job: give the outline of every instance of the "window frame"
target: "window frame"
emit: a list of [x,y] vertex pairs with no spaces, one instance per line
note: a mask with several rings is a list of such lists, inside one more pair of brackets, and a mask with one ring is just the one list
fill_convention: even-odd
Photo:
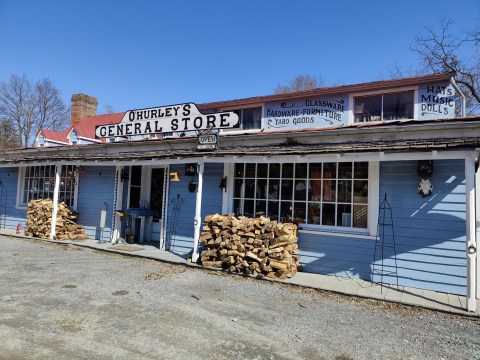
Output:
[[37,138],[36,141],[36,146],[39,147],[45,147],[46,145],[46,140],[44,135],[42,134],[44,133],[40,133]]
[[[349,94],[348,124],[357,124],[369,122],[370,121],[359,122],[355,122],[355,99],[361,97],[371,96],[378,95],[382,95],[382,110],[381,117],[383,117],[383,96],[390,94],[402,93],[410,91],[413,91],[413,119],[400,119],[403,120],[410,120],[418,118],[418,96],[419,86],[411,86],[409,87],[403,87],[399,88],[389,89],[378,91],[371,91],[361,92]],[[381,119],[377,121],[393,121],[391,120]]]
[[[246,133],[253,132],[257,132],[263,129],[264,127],[264,106],[263,104],[261,105],[238,108],[227,108],[220,110],[223,111],[240,112],[240,114],[236,113],[239,117],[239,127],[237,128],[225,129],[221,129],[221,132],[226,133],[230,133],[238,131],[241,131]],[[260,109],[260,123],[259,128],[245,129],[243,127],[243,111],[246,110],[250,110],[253,109]]]
[[[316,233],[341,234],[359,234],[369,238],[376,235],[376,224],[378,216],[379,182],[379,162],[368,159],[351,159],[351,161],[341,161],[329,159],[309,159],[309,161],[296,162],[292,162],[294,166],[299,163],[333,163],[339,164],[347,162],[353,164],[357,162],[368,162],[368,179],[368,196],[365,204],[367,207],[367,224],[366,228],[362,228],[352,227],[347,227],[326,225],[301,223],[301,228],[305,230],[312,231]],[[235,169],[238,162],[230,164],[229,169],[225,169],[228,173],[230,178],[228,200],[225,204],[227,212],[235,212],[236,201],[239,197],[235,195],[235,180],[239,178],[235,173]],[[308,172],[306,179],[297,177],[294,172],[293,177],[288,180],[293,180],[295,185],[297,180],[306,180],[307,186],[311,186],[310,174]],[[307,196],[304,200],[299,201],[305,205],[305,219],[308,223],[308,205],[310,201]],[[244,203],[245,195],[244,188],[240,198],[242,212],[245,215]],[[290,202],[294,208],[296,202],[294,194]],[[353,206],[356,204],[352,198],[350,205],[352,206],[351,213],[353,215]],[[344,204],[336,196],[335,204]],[[255,180],[260,179],[264,179],[255,172]],[[267,175],[268,184],[270,187],[270,174]],[[279,195],[278,203],[280,204],[282,200]],[[243,180],[250,177],[246,177],[244,172]],[[277,164],[278,162],[272,161],[269,165],[273,163]],[[255,196],[254,201],[256,205],[257,198]],[[283,178],[279,177],[280,184]],[[353,175],[351,181],[355,181]],[[260,161],[254,164],[261,164]],[[281,215],[281,211],[276,212]],[[255,167],[256,172],[258,167]],[[270,215],[267,212],[266,216]]]
[[[145,189],[144,182],[145,181],[144,166],[140,165],[130,165],[129,168],[128,194],[127,203],[127,208],[135,209],[134,208],[131,203],[134,199],[133,200],[133,190],[138,193],[138,208],[140,208],[140,203],[142,202],[143,196],[142,189]],[[134,168],[139,170],[139,174],[134,175],[139,177],[139,183],[134,183],[132,184]]]
[[[28,202],[32,200],[42,199],[40,198],[28,198],[26,202],[24,202],[24,195],[27,177],[27,170],[31,168],[50,167],[54,168],[49,173],[56,177],[55,170],[56,165],[52,164],[46,164],[42,165],[36,165],[21,167],[19,169],[17,185],[16,204],[16,208],[20,209],[24,209],[28,208]],[[76,170],[76,165],[71,165],[65,164],[61,166],[60,182],[63,179],[69,179],[74,181],[74,185],[73,190],[64,191],[65,194],[69,193],[73,198],[73,202],[67,204],[71,210],[77,210],[78,202],[79,174]],[[71,171],[73,176],[62,176],[65,168],[65,174]],[[53,200],[54,186],[51,192]],[[41,177],[39,175],[38,180],[42,178],[45,179],[45,176]],[[60,194],[62,191],[60,188],[59,190]],[[33,179],[36,177],[28,177]],[[61,201],[59,197],[59,201]]]
[[79,137],[76,131],[74,130],[72,130],[69,135],[68,141],[69,139],[69,145],[77,145],[79,142]]

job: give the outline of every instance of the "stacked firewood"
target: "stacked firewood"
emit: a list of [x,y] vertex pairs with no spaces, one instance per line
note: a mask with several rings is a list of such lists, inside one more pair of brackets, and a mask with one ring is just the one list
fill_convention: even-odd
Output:
[[262,216],[258,218],[236,217],[232,215],[223,215],[215,214],[206,216],[200,239],[205,249],[200,254],[200,260],[203,266],[223,269],[232,272],[261,277],[265,276],[278,279],[284,279],[292,277],[296,272],[301,270],[298,256],[293,256],[299,252],[297,241],[297,225],[290,223],[278,223]]
[[[33,200],[28,203],[27,218],[25,233],[28,236],[42,238],[50,238],[53,205],[53,201],[50,199],[42,199],[40,200]],[[74,221],[77,217],[75,213],[69,209],[67,205],[63,202],[58,203],[55,231],[57,240],[83,240],[88,239],[84,229],[81,225],[77,225]]]

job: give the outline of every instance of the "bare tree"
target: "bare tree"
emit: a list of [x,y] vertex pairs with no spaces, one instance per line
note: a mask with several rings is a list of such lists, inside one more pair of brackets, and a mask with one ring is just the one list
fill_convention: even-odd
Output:
[[14,148],[19,147],[18,136],[17,136],[12,122],[4,120],[0,120],[0,149],[10,148]]
[[115,113],[115,111],[112,105],[108,103],[104,106],[104,114],[111,114]]
[[[58,90],[52,84],[48,79],[41,80],[33,86],[24,74],[21,76],[13,74],[7,82],[0,82],[0,121],[2,125],[0,144],[11,146],[19,146],[23,147],[31,145],[38,130],[42,128],[57,130],[62,130],[66,125],[68,118],[68,112]],[[17,141],[11,142],[12,130]]]
[[480,28],[475,29],[465,32],[462,40],[451,34],[452,22],[446,18],[439,21],[438,28],[426,27],[424,33],[416,37],[414,44],[410,49],[417,54],[419,58],[421,67],[419,72],[423,73],[430,72],[437,73],[451,71],[457,74],[456,81],[461,89],[467,97],[467,113],[471,114],[480,111]]
[[12,75],[8,82],[0,82],[0,116],[3,122],[8,125],[4,129],[14,129],[17,137],[17,145],[21,146],[28,145],[29,135],[33,126],[35,111],[34,98],[31,83],[25,76]]
[[70,110],[66,107],[64,102],[61,98],[59,90],[55,88],[49,79],[44,79],[36,83],[35,88],[35,101],[36,109],[35,134],[42,128],[58,131],[64,130],[68,124]]
[[294,92],[302,91],[317,88],[323,85],[323,80],[319,78],[311,77],[313,76],[303,74],[299,74],[292,80],[286,85],[279,84],[275,87],[274,92],[276,94],[284,94]]

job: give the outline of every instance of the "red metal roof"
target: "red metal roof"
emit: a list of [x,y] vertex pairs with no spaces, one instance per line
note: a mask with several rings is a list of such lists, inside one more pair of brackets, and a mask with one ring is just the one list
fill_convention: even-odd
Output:
[[[54,131],[45,129],[41,129],[40,132],[45,136],[46,140],[57,141],[65,143],[69,142],[67,138],[68,134],[74,129],[77,133],[77,136],[90,139],[95,139],[95,127],[101,125],[114,124],[120,122],[123,117],[125,113],[115,113],[111,114],[92,116],[88,116],[82,119],[78,122],[68,127],[65,131],[61,132]],[[106,139],[100,139],[101,142],[106,142]]]
[[[120,122],[123,117],[125,113],[115,113],[111,114],[92,116],[88,116],[75,123],[68,128],[67,134],[74,128],[78,136],[91,139],[95,139],[95,127],[101,125],[115,124]],[[105,139],[99,139],[103,142],[105,142]]]
[[40,133],[42,133],[47,140],[55,141],[57,142],[68,143],[68,141],[66,137],[67,132],[54,131],[52,130],[42,129],[41,128]]

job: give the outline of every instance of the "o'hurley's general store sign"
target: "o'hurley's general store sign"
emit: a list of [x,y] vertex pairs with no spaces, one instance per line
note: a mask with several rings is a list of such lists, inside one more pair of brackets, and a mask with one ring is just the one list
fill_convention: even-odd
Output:
[[98,138],[139,135],[146,135],[158,133],[175,132],[181,132],[212,129],[232,128],[239,123],[238,115],[233,112],[225,112],[209,114],[201,114],[196,105],[192,103],[174,105],[136,110],[127,111],[119,124],[114,124],[97,126],[95,132],[95,137]]

